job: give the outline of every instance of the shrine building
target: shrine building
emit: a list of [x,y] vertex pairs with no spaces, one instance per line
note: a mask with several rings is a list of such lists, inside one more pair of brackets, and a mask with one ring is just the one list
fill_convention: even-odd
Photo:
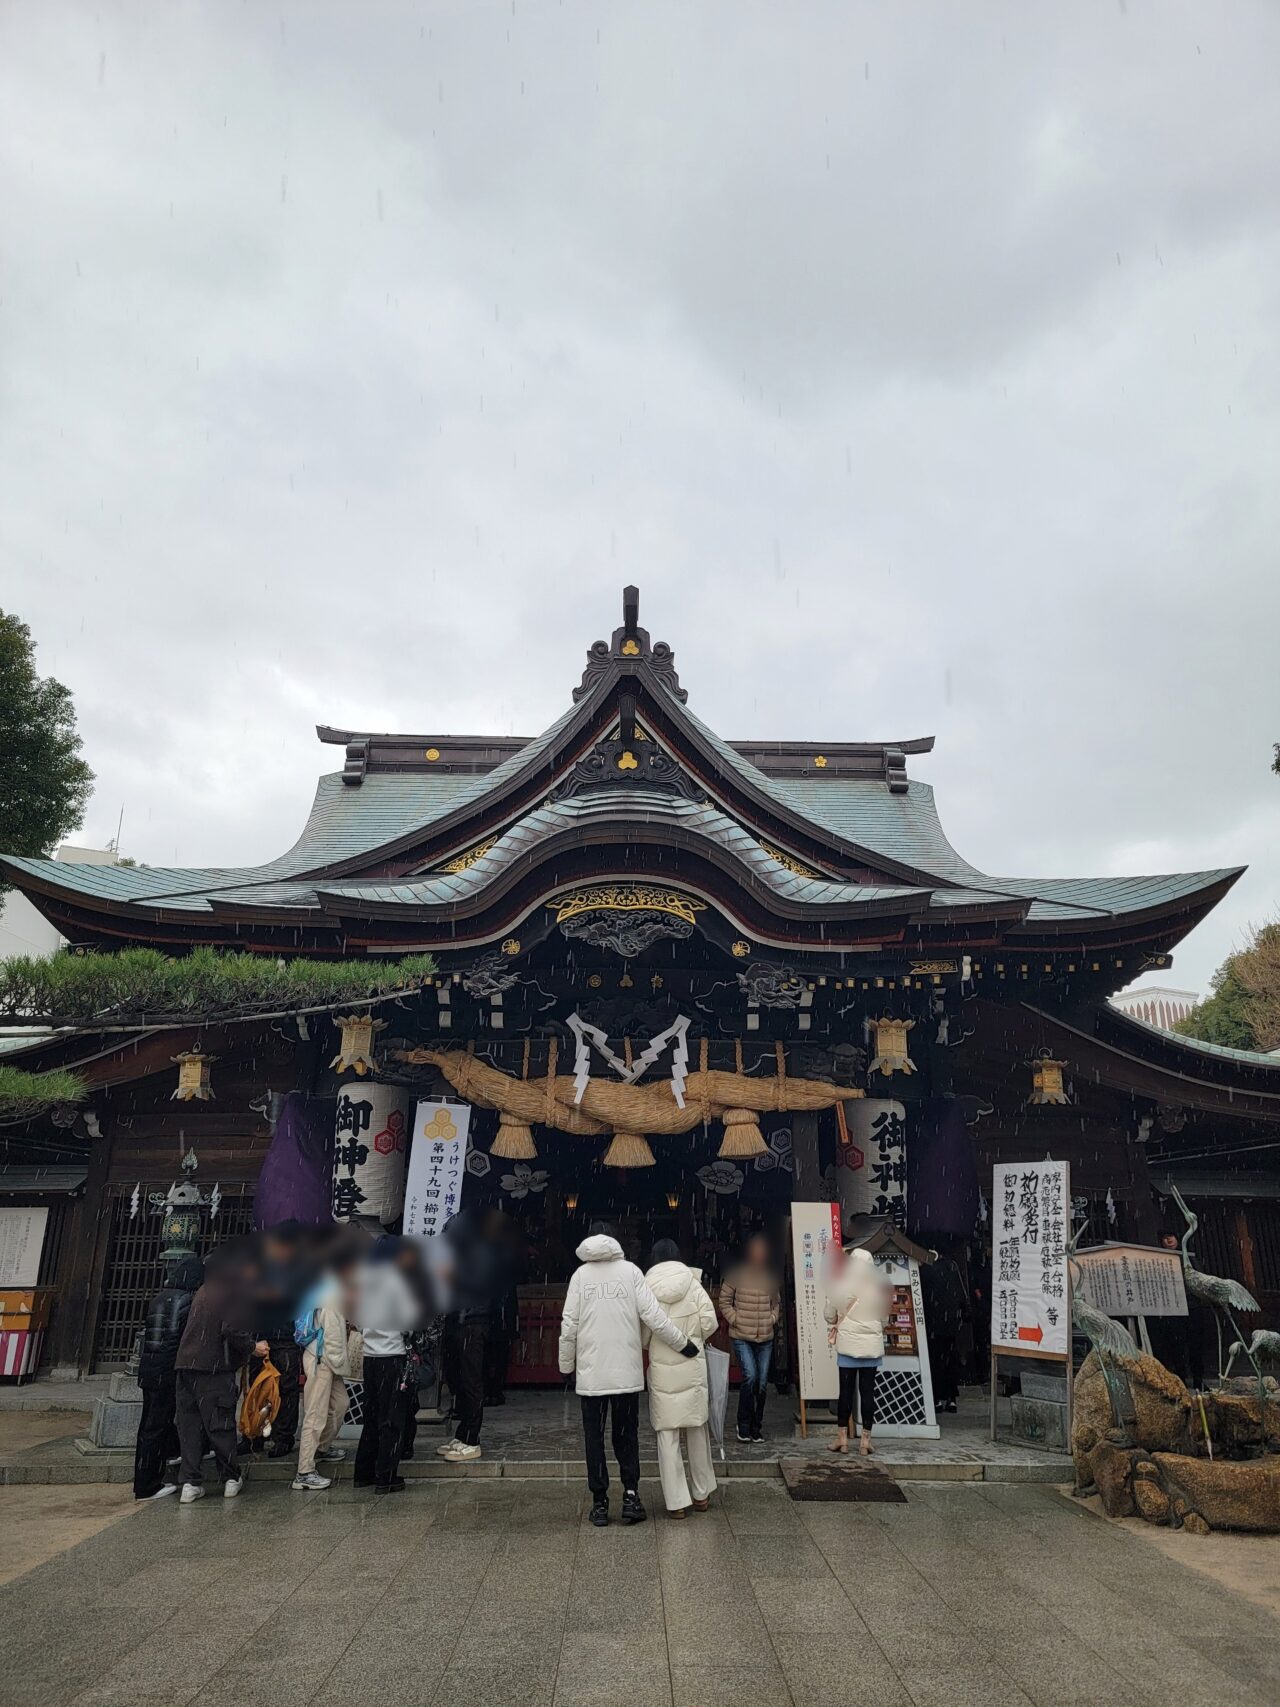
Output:
[[[1170,956],[1238,878],[1240,869],[1125,877],[991,877],[962,858],[946,837],[926,772],[934,739],[724,739],[691,710],[672,647],[640,626],[638,592],[625,588],[621,626],[592,645],[563,715],[536,737],[318,729],[337,758],[292,849],[256,867],[176,869],[0,858],[0,870],[77,949],[218,949],[345,960],[433,956],[427,981],[362,1011],[384,1023],[364,1037],[375,1065],[358,1094],[378,1097],[378,1131],[407,1134],[416,1102],[434,1098],[471,1109],[462,1203],[501,1207],[518,1222],[532,1254],[512,1380],[553,1380],[559,1302],[586,1224],[603,1214],[638,1253],[670,1236],[712,1277],[751,1227],[782,1235],[793,1200],[839,1202],[845,1215],[889,1214],[910,1238],[979,1271],[988,1248],[992,1164],[1047,1155],[1070,1162],[1075,1213],[1098,1239],[1157,1241],[1175,1184],[1200,1217],[1200,1265],[1243,1280],[1271,1313],[1280,1308],[1280,1059],[1196,1043],[1117,1010],[1108,999]],[[28,1067],[73,1066],[91,1089],[74,1117],[32,1119],[3,1133],[0,1203],[50,1206],[41,1277],[57,1296],[44,1366],[86,1372],[123,1364],[158,1278],[164,1195],[193,1151],[204,1245],[251,1227],[259,1173],[289,1096],[339,1144],[357,1076],[334,1068],[345,1047],[333,1012],[196,1026],[178,1017],[41,1038],[7,1058]],[[354,1164],[334,1173],[334,1212],[400,1225],[404,1143],[398,1183],[371,1193]],[[174,1101],[175,1057],[186,1054],[214,1094]],[[991,791],[1019,786],[992,761]],[[703,711],[715,703],[706,683],[690,685]]]

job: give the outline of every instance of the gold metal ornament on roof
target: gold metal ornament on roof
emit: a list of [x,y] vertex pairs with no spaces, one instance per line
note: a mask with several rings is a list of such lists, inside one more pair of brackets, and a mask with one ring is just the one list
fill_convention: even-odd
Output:
[[1032,1074],[1033,1090],[1028,1102],[1033,1105],[1065,1105],[1070,1102],[1064,1086],[1063,1071],[1067,1063],[1044,1055],[1032,1062]]
[[638,768],[638,761],[633,753],[628,750],[624,750],[615,763],[618,769],[624,771],[634,770]]
[[424,756],[427,761],[432,762],[438,761],[440,757],[440,753],[439,749],[433,746],[425,750]]
[[697,913],[706,910],[706,903],[681,892],[640,885],[610,885],[583,890],[550,904],[555,908],[555,922],[559,924],[583,914],[598,911],[656,911],[677,917],[691,925],[695,924]]
[[816,768],[826,768],[828,763],[827,758],[823,755],[819,754],[814,757],[813,763]]
[[640,655],[640,647],[638,642],[633,638],[628,638],[624,640],[621,649],[622,656],[634,657]]
[[210,1083],[210,1066],[216,1058],[199,1050],[185,1051],[171,1058],[179,1067],[178,1085],[171,1095],[171,1100],[213,1100],[215,1096]]
[[887,1077],[896,1072],[912,1073],[917,1070],[908,1053],[908,1033],[914,1027],[915,1021],[889,1017],[869,1020],[875,1034],[876,1054],[867,1072],[880,1072]]
[[817,878],[819,874],[792,856],[763,841],[759,845],[764,852],[777,863],[795,875],[805,878]]
[[375,1019],[371,1013],[334,1016],[340,1031],[340,1048],[328,1065],[339,1073],[352,1069],[360,1077],[376,1070],[378,1064],[374,1054],[373,1043],[375,1033],[385,1028],[387,1022]]
[[491,838],[480,843],[445,863],[440,869],[444,872],[452,874],[461,874],[467,870],[492,849],[498,838]]

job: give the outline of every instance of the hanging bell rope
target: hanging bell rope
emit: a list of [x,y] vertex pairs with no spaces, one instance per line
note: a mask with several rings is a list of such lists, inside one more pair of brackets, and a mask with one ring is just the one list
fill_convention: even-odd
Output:
[[535,1160],[538,1154],[530,1125],[516,1117],[504,1113],[500,1115],[499,1131],[491,1147],[491,1154],[502,1159],[517,1160]]
[[650,1167],[655,1165],[656,1158],[645,1136],[619,1131],[614,1136],[602,1159],[604,1166],[622,1169]]
[[758,1115],[755,1111],[742,1108],[728,1108],[723,1115],[724,1136],[717,1155],[725,1159],[744,1159],[767,1153],[767,1147],[761,1134]]

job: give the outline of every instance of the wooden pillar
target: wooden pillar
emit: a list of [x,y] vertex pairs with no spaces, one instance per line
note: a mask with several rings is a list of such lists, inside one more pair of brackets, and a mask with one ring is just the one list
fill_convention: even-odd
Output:
[[1134,1220],[1134,1235],[1138,1243],[1154,1246],[1158,1243],[1159,1219],[1148,1168],[1146,1149],[1132,1135],[1124,1134],[1123,1139],[1128,1149]]
[[818,1115],[813,1112],[794,1112],[791,1118],[793,1166],[793,1199],[799,1201],[821,1201],[821,1177]]
[[91,1142],[88,1159],[88,1174],[82,1194],[70,1206],[69,1225],[65,1231],[47,1364],[51,1378],[80,1379],[91,1371],[94,1331],[105,1260],[110,1218],[107,1184],[111,1150],[111,1138],[104,1136]]

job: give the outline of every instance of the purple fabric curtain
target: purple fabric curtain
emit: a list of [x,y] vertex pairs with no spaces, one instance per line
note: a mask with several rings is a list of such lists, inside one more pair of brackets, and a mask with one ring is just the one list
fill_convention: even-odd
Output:
[[335,1106],[334,1098],[308,1097],[296,1091],[286,1095],[275,1131],[262,1167],[255,1197],[254,1222],[258,1230],[292,1219],[311,1226],[332,1224],[331,1204]]
[[959,1098],[934,1098],[924,1104],[909,1134],[906,1153],[908,1231],[924,1244],[938,1237],[970,1238],[977,1220],[979,1188],[973,1144],[964,1120],[964,1109]]

